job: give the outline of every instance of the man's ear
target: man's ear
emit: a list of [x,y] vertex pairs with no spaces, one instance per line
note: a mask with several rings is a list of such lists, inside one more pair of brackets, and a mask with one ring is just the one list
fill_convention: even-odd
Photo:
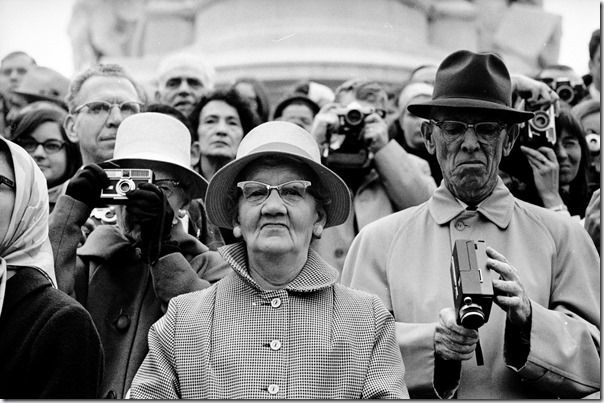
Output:
[[194,168],[199,162],[201,154],[200,146],[198,141],[194,141],[191,145],[190,157],[191,161],[191,167]]
[[433,133],[433,127],[428,121],[424,121],[421,125],[421,132],[427,151],[432,155],[434,155],[436,150],[432,135]]
[[66,133],[67,138],[72,142],[74,143],[78,143],[79,142],[79,138],[75,129],[75,116],[70,113],[66,116],[64,121],[63,122],[63,127]]
[[520,130],[519,124],[512,124],[506,130],[506,134],[504,139],[503,148],[503,156],[507,156],[510,154],[515,142],[518,137]]

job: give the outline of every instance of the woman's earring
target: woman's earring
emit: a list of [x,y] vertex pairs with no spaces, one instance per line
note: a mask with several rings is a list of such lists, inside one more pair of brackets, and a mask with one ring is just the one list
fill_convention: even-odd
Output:
[[314,227],[313,231],[313,235],[317,238],[321,238],[322,233],[323,229],[323,227],[322,225],[318,225]]
[[233,234],[235,238],[240,238],[242,234],[241,233],[241,229],[239,225],[235,225],[233,229]]

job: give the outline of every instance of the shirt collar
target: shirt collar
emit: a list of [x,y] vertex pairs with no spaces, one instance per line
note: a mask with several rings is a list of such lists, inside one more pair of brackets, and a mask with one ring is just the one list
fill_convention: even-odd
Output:
[[[284,289],[288,291],[301,292],[313,292],[333,286],[337,280],[338,276],[338,271],[329,265],[315,252],[310,248],[307,260],[297,277],[288,284]],[[220,247],[218,251],[240,277],[256,289],[261,290],[259,286],[249,274],[247,254],[246,246],[244,242],[241,242]]]
[[[509,225],[513,210],[514,198],[498,176],[496,187],[490,195],[478,205],[476,210],[500,228],[505,229]],[[446,224],[463,212],[468,206],[455,198],[446,187],[443,180],[428,202],[429,211],[435,221],[440,225]]]

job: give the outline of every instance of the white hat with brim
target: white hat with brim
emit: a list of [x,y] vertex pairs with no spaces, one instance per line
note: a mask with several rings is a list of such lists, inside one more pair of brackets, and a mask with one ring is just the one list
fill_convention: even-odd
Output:
[[269,156],[291,157],[302,162],[314,172],[328,194],[324,196],[331,201],[326,206],[326,227],[342,224],[348,217],[351,204],[350,192],[344,181],[335,173],[321,164],[320,151],[317,143],[310,133],[295,124],[281,121],[271,121],[257,126],[244,137],[238,149],[236,159],[223,167],[211,178],[205,200],[207,213],[210,220],[219,227],[228,228],[233,228],[233,211],[229,210],[229,194],[236,185],[235,181],[241,171],[253,161]]
[[133,115],[123,120],[117,130],[114,151],[114,158],[98,165],[104,168],[110,168],[116,166],[122,168],[132,168],[159,169],[166,170],[174,174],[176,180],[185,182],[188,186],[187,192],[191,198],[204,198],[208,186],[207,181],[199,174],[190,168],[191,135],[186,126],[175,118],[165,114],[150,112],[146,112]]

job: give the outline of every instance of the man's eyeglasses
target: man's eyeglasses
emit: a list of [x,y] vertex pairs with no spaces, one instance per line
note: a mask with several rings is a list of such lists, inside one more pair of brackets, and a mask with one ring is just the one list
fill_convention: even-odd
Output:
[[256,181],[243,181],[237,183],[237,187],[241,189],[244,199],[251,204],[259,204],[267,200],[272,190],[275,189],[283,201],[288,204],[294,204],[302,200],[305,196],[307,188],[312,185],[310,181],[302,180],[293,180],[277,185],[270,185]]
[[33,153],[37,148],[41,144],[44,150],[47,154],[54,154],[62,150],[65,146],[65,142],[57,140],[49,140],[42,142],[38,142],[32,138],[25,138],[16,141],[17,144],[23,148],[29,153]]
[[5,185],[11,189],[15,190],[15,185],[14,181],[2,175],[0,175],[0,184],[4,184]]
[[438,122],[431,119],[431,123],[440,128],[442,131],[451,136],[460,136],[466,133],[469,128],[473,128],[477,136],[487,138],[498,136],[502,129],[506,128],[506,125],[498,122],[479,122],[470,124],[470,123],[448,120]]
[[75,114],[79,113],[82,109],[87,108],[87,112],[92,115],[103,116],[109,114],[114,107],[118,107],[122,115],[127,116],[135,114],[140,113],[143,105],[143,103],[135,101],[127,101],[120,103],[112,103],[105,101],[92,101],[87,103],[86,103],[79,106],[74,109]]

